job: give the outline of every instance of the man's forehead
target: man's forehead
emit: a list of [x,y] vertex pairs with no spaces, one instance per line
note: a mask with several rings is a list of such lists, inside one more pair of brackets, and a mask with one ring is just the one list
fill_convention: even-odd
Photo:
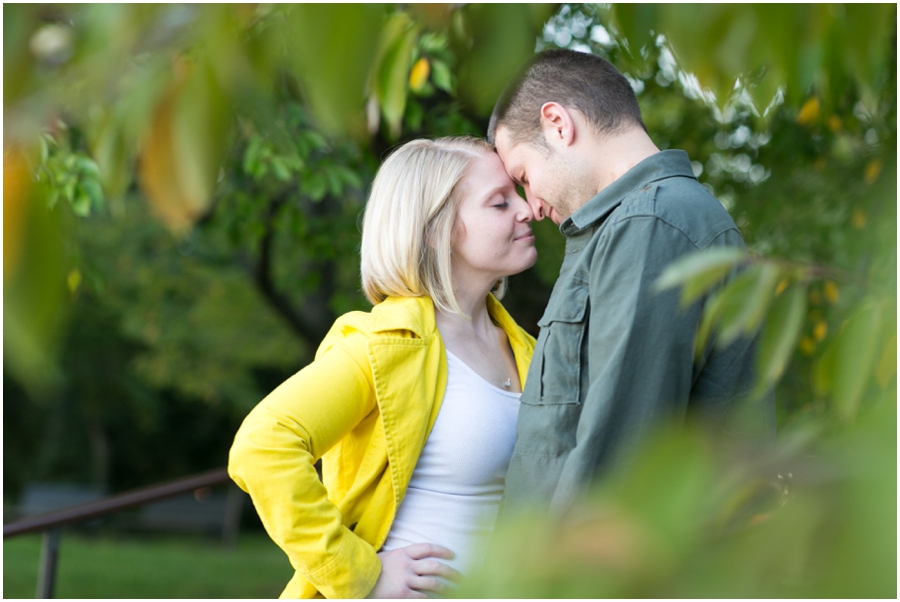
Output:
[[505,163],[513,158],[511,154],[516,150],[518,145],[511,144],[510,135],[508,129],[500,125],[496,130],[494,143],[497,153],[503,162]]

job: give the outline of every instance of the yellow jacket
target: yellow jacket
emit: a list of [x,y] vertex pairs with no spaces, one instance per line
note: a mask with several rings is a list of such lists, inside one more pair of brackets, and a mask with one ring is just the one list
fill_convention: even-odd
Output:
[[[337,319],[318,349],[315,361],[281,384],[249,413],[236,435],[227,466],[232,479],[249,494],[270,537],[286,552],[296,572],[280,597],[362,598],[372,590],[382,568],[376,554],[387,536],[422,449],[436,419],[447,384],[446,351],[436,326],[433,303],[428,297],[391,297],[367,312],[351,312]],[[520,383],[524,384],[535,340],[520,328],[491,294],[487,299],[490,316],[506,332],[516,359]],[[323,470],[321,483],[313,464],[321,457]]]

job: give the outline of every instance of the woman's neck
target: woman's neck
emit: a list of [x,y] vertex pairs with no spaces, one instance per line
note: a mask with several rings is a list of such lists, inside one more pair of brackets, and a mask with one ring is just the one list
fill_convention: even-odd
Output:
[[461,335],[466,337],[487,338],[492,333],[494,326],[487,309],[486,299],[489,291],[481,291],[470,294],[457,294],[457,302],[464,315],[436,310],[436,319],[439,329],[444,337]]

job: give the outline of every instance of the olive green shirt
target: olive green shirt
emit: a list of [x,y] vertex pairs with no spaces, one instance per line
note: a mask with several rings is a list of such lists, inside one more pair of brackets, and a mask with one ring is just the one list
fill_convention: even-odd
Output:
[[[703,299],[683,310],[678,288],[658,293],[652,288],[666,267],[684,254],[719,246],[745,247],[737,227],[723,206],[695,179],[689,159],[682,150],[666,150],[645,159],[581,207],[559,227],[567,239],[564,261],[545,312],[538,324],[541,329],[521,400],[517,440],[508,473],[502,513],[526,501],[562,510],[620,456],[626,443],[638,441],[662,420],[682,422],[695,411],[725,425],[737,395],[752,386],[755,339],[741,339],[724,350],[709,346],[701,360],[694,362],[694,343],[701,317]],[[765,430],[774,435],[774,399],[770,394],[755,410]]]

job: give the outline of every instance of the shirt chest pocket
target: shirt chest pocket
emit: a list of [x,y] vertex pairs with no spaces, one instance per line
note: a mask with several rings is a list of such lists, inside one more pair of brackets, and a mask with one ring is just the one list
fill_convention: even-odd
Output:
[[[543,316],[538,323],[541,329],[537,343],[529,383],[534,376],[540,384],[539,391],[533,390],[522,395],[521,402],[533,405],[555,405],[578,404],[580,399],[580,384],[582,345],[587,327],[586,320],[589,292],[586,282],[574,281],[566,288],[554,292]],[[539,370],[539,375],[534,372]]]

